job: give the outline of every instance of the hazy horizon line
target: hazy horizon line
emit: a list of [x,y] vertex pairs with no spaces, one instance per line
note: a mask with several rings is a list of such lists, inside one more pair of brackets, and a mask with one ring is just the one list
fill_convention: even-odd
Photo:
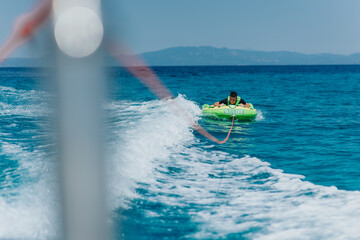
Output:
[[[144,52],[133,54],[135,55],[139,55],[166,50],[176,48],[203,48],[205,47],[217,49],[223,49],[240,51],[257,52],[277,53],[282,52],[294,53],[306,55],[332,55],[345,56],[349,56],[357,54],[360,54],[360,52],[354,52],[350,54],[344,54],[327,52],[315,53],[306,53],[297,51],[287,50],[268,50],[248,49],[224,47],[215,47],[210,45],[206,45],[198,46],[190,45],[188,46],[181,46],[167,47],[156,50],[144,51]],[[13,57],[9,57],[3,60],[5,61],[8,59],[40,59],[46,57],[46,56],[39,57],[23,56],[17,56]]]

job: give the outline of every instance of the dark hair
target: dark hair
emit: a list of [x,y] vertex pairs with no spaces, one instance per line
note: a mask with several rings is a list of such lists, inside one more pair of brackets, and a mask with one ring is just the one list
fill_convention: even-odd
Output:
[[231,92],[230,95],[230,97],[237,97],[237,93],[235,92]]

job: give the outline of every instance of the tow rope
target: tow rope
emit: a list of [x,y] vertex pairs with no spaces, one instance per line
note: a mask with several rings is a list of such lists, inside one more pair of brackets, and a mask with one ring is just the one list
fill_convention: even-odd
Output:
[[235,115],[233,115],[232,118],[232,123],[226,138],[222,141],[219,142],[219,144],[221,144],[225,143],[228,139],[232,130],[234,122],[234,119]]
[[[221,183],[222,183],[223,176],[225,164],[225,161],[223,161],[222,166],[222,171],[220,177],[220,179],[216,193],[215,198],[217,198],[219,193]],[[235,117],[233,114],[232,119],[232,124],[227,136],[223,141],[219,142],[219,144],[221,144],[225,143],[228,139],[230,135],[233,125],[234,121],[234,117]]]
[[196,124],[194,125],[194,129],[204,136],[213,141],[219,144],[223,144],[227,141],[229,137],[233,127],[234,119],[235,115],[233,115],[232,118],[232,123],[229,131],[226,138],[224,140],[220,141],[209,133],[203,128],[198,124]]

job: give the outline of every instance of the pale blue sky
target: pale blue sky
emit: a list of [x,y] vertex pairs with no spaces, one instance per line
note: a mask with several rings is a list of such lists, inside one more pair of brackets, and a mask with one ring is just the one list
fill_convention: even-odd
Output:
[[[106,0],[112,4],[112,12],[106,8],[105,15],[113,13],[111,16],[117,27],[127,27],[120,32],[137,52],[150,51],[179,46],[207,46],[273,51],[293,51],[305,53],[325,53],[348,54],[360,52],[360,0],[180,0],[176,1],[168,0]],[[10,31],[13,21],[16,15],[29,8],[34,1],[28,0],[18,0],[12,1],[0,0],[3,4],[0,10],[0,42],[5,41],[5,37]],[[14,56],[27,54],[25,46]]]

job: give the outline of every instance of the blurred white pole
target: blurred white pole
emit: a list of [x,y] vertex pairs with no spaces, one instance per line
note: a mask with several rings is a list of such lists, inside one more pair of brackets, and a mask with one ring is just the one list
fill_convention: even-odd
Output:
[[99,1],[93,0],[56,0],[54,4],[54,33],[58,48],[56,52],[56,76],[58,113],[60,168],[62,192],[63,220],[63,238],[71,240],[99,240],[108,239],[106,208],[106,186],[104,178],[105,160],[103,154],[103,142],[102,129],[103,115],[101,109],[104,91],[104,82],[102,57],[99,48],[103,35]]

